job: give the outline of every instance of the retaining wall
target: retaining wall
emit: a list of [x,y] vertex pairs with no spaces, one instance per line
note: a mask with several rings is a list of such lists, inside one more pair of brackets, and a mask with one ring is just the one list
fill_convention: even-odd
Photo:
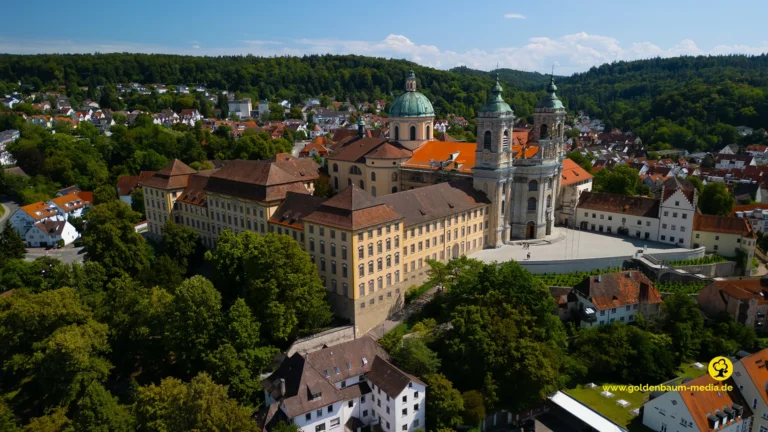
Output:
[[[633,259],[633,255],[624,256],[593,258],[563,260],[543,261],[518,261],[519,264],[527,270],[534,274],[551,273],[568,273],[580,271],[587,271],[607,269],[624,266],[625,261]],[[693,259],[703,257],[705,252],[705,248],[700,248],[681,251],[654,253],[653,256],[661,260],[672,261]]]

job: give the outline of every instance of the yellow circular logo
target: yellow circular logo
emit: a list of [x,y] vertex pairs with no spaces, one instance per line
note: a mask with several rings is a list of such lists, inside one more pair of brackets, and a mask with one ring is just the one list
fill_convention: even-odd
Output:
[[712,359],[709,364],[708,368],[708,372],[711,377],[716,380],[721,381],[725,380],[729,378],[733,372],[733,367],[732,363],[728,358],[721,356]]

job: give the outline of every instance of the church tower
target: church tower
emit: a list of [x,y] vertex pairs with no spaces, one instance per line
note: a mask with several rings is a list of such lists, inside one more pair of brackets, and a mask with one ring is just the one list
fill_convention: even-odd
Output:
[[497,77],[496,83],[491,91],[491,96],[486,104],[480,110],[477,117],[477,136],[476,159],[475,167],[473,171],[473,181],[475,189],[485,192],[491,203],[489,218],[489,237],[486,243],[485,247],[501,247],[510,237],[509,213],[512,175],[514,155],[512,151],[512,143],[514,120],[514,114],[511,108],[502,98],[502,88]]
[[566,111],[562,103],[556,95],[557,88],[554,81],[553,75],[547,89],[547,96],[538,103],[534,111],[534,125],[531,135],[532,141],[538,142],[541,150],[541,155],[543,159],[555,159],[563,156],[565,152],[564,125]]

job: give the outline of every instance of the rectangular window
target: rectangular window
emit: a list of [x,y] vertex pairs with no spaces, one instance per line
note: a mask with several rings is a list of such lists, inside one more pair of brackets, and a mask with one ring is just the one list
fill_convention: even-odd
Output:
[[331,419],[330,423],[330,427],[333,428],[338,427],[340,424],[340,419],[338,418],[333,418],[335,419]]
[[321,432],[326,430],[326,428],[325,423],[321,423],[323,424],[316,425],[315,430],[315,432]]

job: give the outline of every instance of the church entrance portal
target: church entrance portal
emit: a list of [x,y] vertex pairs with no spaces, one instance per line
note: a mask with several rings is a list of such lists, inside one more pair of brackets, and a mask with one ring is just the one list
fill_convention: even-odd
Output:
[[526,239],[534,239],[535,237],[535,223],[533,222],[529,222],[526,226]]

